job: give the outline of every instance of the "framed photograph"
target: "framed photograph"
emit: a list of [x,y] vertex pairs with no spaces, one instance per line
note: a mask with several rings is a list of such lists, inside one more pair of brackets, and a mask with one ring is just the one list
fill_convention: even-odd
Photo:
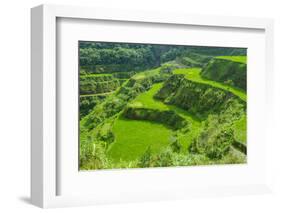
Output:
[[171,14],[62,6],[42,5],[31,10],[32,72],[32,124],[31,195],[32,203],[41,207],[52,207],[174,199],[203,196],[237,195],[270,192],[270,176],[269,154],[271,140],[272,98],[271,94],[273,74],[273,22],[269,19],[205,16],[182,14]]

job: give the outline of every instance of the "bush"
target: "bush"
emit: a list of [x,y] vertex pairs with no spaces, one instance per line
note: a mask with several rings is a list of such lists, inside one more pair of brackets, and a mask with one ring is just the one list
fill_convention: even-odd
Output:
[[150,167],[152,163],[152,154],[151,147],[148,147],[144,153],[140,158],[137,165],[139,166],[137,167],[143,168]]
[[207,156],[211,159],[220,159],[228,153],[230,149],[230,145],[234,142],[233,130],[228,128],[227,129],[223,129],[217,134],[209,139],[205,147],[205,152]]
[[97,140],[103,141],[103,142],[107,143],[107,147],[110,143],[113,143],[115,138],[114,134],[112,130],[112,126],[113,124],[112,122],[108,122],[104,124],[101,127],[96,130],[97,131],[97,135],[96,136]]
[[106,167],[107,161],[106,155],[105,152],[105,147],[104,143],[100,142],[94,142],[93,144],[93,140],[91,138],[87,138],[87,141],[80,141],[80,169],[84,170],[101,169]]
[[231,127],[232,122],[231,120],[225,121],[222,124],[221,119],[222,116],[223,118],[223,113],[222,115],[210,115],[203,125],[203,128],[198,138],[199,139],[194,140],[190,147],[189,148],[190,152],[195,153],[205,154],[208,158],[213,159],[222,159],[229,152],[231,145],[235,142],[233,130]]
[[171,143],[170,146],[173,152],[180,153],[182,149],[182,145],[181,144],[178,140],[178,139],[177,135],[172,135],[170,141],[171,139]]
[[80,112],[80,120],[84,117],[91,112],[96,105],[100,103],[104,100],[106,96],[102,96],[103,95],[99,96],[84,96],[86,97],[80,96],[79,108]]
[[155,159],[154,163],[155,162],[153,166],[156,167],[166,167],[173,166],[174,162],[174,154],[172,150],[173,149],[168,148],[166,149],[160,153],[161,154],[156,155]]

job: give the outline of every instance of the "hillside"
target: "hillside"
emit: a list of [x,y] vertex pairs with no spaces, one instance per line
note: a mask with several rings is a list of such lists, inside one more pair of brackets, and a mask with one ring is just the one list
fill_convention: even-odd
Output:
[[247,68],[246,61],[246,57],[241,57],[225,56],[223,57],[218,57],[214,58],[207,64],[203,68],[201,73],[204,78],[216,81],[221,82],[228,85],[240,88],[241,89],[246,90],[247,85],[246,72]]
[[[242,83],[237,81],[233,73],[241,64],[246,66],[246,58],[240,55],[234,56],[230,54],[237,53],[243,54],[243,49],[227,48],[217,48],[169,46],[129,45],[96,43],[92,46],[88,44],[83,47],[83,59],[85,64],[81,65],[80,85],[80,170],[120,168],[133,168],[175,166],[245,163],[247,150],[246,127],[247,118],[246,113],[246,90],[238,86]],[[95,62],[87,59],[87,54],[110,54],[101,60]],[[142,62],[141,53],[146,55],[150,52],[150,64]],[[134,69],[121,68],[126,60]],[[116,70],[111,69],[113,60],[120,69]],[[118,60],[110,57],[112,53],[120,55]],[[139,61],[134,61],[133,54],[139,54]],[[234,85],[228,85],[232,81],[237,83]],[[133,58],[124,60],[124,56]],[[98,67],[107,67],[102,69],[95,69]],[[219,76],[215,76],[215,72],[219,72]]]
[[219,88],[230,92],[241,99],[241,100],[246,101],[246,95],[245,91],[239,88],[234,87],[226,84],[211,80],[209,80],[201,76],[202,69],[200,68],[187,68],[183,69],[177,69],[172,72],[175,74],[182,74],[188,79],[198,83],[207,84],[215,88]]

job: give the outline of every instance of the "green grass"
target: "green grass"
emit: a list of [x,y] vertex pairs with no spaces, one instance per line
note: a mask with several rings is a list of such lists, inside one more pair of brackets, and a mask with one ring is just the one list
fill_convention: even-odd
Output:
[[245,92],[243,90],[218,82],[202,78],[200,74],[201,70],[201,68],[186,68],[182,69],[177,69],[172,72],[175,74],[184,74],[187,79],[200,83],[207,84],[230,92],[237,96],[244,101],[246,101],[247,97]]
[[135,74],[132,78],[136,80],[142,79],[153,76],[159,74],[160,70],[160,66],[159,68],[148,70]]
[[167,110],[172,110],[178,114],[186,119],[190,125],[189,132],[185,133],[179,133],[179,140],[181,144],[182,144],[184,148],[187,148],[195,137],[197,137],[199,133],[201,128],[201,124],[200,120],[191,114],[184,110],[176,106],[172,105],[168,105],[159,100],[154,99],[153,96],[160,90],[163,85],[163,83],[158,83],[153,85],[151,89],[139,95],[131,104],[136,107],[142,107],[154,109]]
[[183,117],[188,121],[189,127],[189,131],[184,133],[180,132],[178,133],[178,137],[179,141],[183,147],[183,150],[186,150],[192,142],[199,134],[201,130],[202,124],[198,118],[184,110],[173,105],[168,105],[169,109],[172,110],[173,110],[178,114]]
[[168,129],[164,125],[152,122],[146,121],[129,120],[119,117],[115,122],[113,127],[113,131],[115,136],[115,142],[111,144],[107,153],[108,157],[116,162],[121,161],[132,161],[136,160],[145,152],[148,147],[150,147],[153,153],[159,152],[163,149],[169,145],[172,135],[172,130]]
[[[175,132],[161,124],[147,121],[141,121],[119,118],[114,122],[113,130],[115,137],[115,141],[109,148],[107,155],[114,161],[130,161],[135,160],[140,157],[150,145],[153,152],[159,152],[170,144],[172,136],[177,132]],[[162,87],[163,83],[158,83],[153,85],[151,89],[141,94],[133,101],[129,104],[139,107],[164,110],[172,110],[186,119],[189,123],[189,132],[182,132],[178,131],[177,134],[179,142],[183,145],[183,149],[185,152],[194,138],[198,136],[201,128],[201,122],[195,117],[184,110],[172,105],[167,105],[160,101],[153,98],[157,91]]]
[[247,56],[219,56],[215,58],[230,60],[236,62],[238,62],[246,64],[247,62]]
[[151,89],[143,93],[142,93],[138,96],[136,98],[131,104],[136,106],[148,108],[155,109],[164,110],[168,110],[169,108],[167,105],[160,101],[153,98],[153,97],[161,88],[163,84],[164,83],[157,83],[152,86]]

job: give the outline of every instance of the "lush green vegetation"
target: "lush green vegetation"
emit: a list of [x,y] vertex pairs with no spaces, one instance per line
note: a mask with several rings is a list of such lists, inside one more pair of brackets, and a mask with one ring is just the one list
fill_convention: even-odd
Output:
[[178,139],[180,144],[186,149],[191,142],[191,141],[198,136],[201,125],[201,123],[199,119],[195,116],[180,108],[174,105],[165,104],[165,103],[153,97],[157,94],[157,92],[163,87],[163,83],[157,83],[152,86],[150,90],[141,94],[131,103],[130,102],[130,106],[137,107],[141,107],[150,109],[167,110],[171,110],[178,114],[180,116],[184,118],[188,124],[188,127],[189,131],[185,133],[181,132],[177,132]]
[[80,106],[80,119],[81,119],[85,116],[90,113],[93,108],[98,104],[102,102],[102,100],[107,96],[105,95],[80,95],[79,108]]
[[233,124],[234,132],[234,136],[236,141],[240,142],[245,144],[247,140],[246,133],[247,126],[246,115],[245,115]]
[[172,131],[168,128],[163,125],[154,122],[137,120],[125,119],[121,117],[116,120],[113,129],[116,138],[114,143],[109,147],[108,152],[109,157],[117,161],[137,160],[146,150],[149,146],[154,154],[158,152],[164,147],[168,146],[172,136]]
[[89,42],[80,42],[80,157],[79,161],[81,170],[120,168],[132,168],[221,164],[245,163],[247,150],[246,131],[246,64],[246,49],[236,48],[221,48],[163,45],[130,44]]
[[[221,82],[228,85],[233,86],[240,88],[245,91],[246,91],[247,83],[247,66],[245,62],[246,62],[246,57],[241,57],[225,56],[221,58],[218,57],[214,58],[207,64],[202,69],[201,75],[205,78],[216,81]],[[243,61],[242,63],[240,62]]]
[[151,89],[143,93],[136,97],[136,99],[129,105],[137,107],[142,107],[154,109],[167,110],[169,109],[167,105],[162,102],[158,100],[153,98],[156,93],[162,88],[163,84],[164,83],[155,83],[151,88]]
[[201,47],[183,46],[163,45],[141,44],[115,43],[105,42],[80,42],[79,47],[80,59],[79,57],[80,65],[83,71],[82,74],[89,73],[106,73],[142,70],[160,66],[163,63],[177,59],[185,58],[186,62],[188,57],[193,62],[202,64],[207,62],[207,60],[214,56],[231,55],[246,55],[246,49],[240,48],[217,48]]
[[242,99],[244,101],[246,101],[247,95],[246,97],[246,92],[239,88],[218,82],[206,79],[200,75],[201,69],[202,68],[186,68],[182,69],[173,70],[174,74],[181,74],[185,75],[186,78],[193,81],[205,84],[207,84],[216,88],[219,88],[230,92]]
[[219,56],[215,58],[230,60],[236,62],[238,62],[246,64],[247,62],[247,57],[245,56]]
[[104,75],[100,76],[92,75],[85,75],[87,76],[80,77],[80,94],[94,94],[105,93],[110,92],[115,90],[120,86],[120,82],[119,80],[114,78],[111,76]]

